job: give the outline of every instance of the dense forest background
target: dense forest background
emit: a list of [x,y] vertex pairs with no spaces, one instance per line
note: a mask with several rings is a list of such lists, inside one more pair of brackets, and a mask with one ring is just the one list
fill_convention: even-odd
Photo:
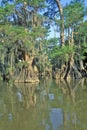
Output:
[[[86,20],[87,12],[87,8],[84,3],[84,0],[73,0],[68,4],[67,4],[63,7],[60,0],[6,0],[2,0],[0,8],[0,79],[9,81],[10,80],[16,82],[38,82],[41,77],[48,77],[58,79],[63,79],[68,80],[77,78],[87,77],[87,22],[87,18]],[[55,28],[54,29],[54,37],[48,36],[52,33],[51,27]]]

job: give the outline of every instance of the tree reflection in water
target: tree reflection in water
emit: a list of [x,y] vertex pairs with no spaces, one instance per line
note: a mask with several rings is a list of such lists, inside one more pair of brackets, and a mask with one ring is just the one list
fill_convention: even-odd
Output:
[[86,79],[82,79],[77,81],[70,81],[72,82],[62,81],[60,82],[47,79],[46,79],[37,84],[14,84],[16,85],[11,84],[1,83],[0,90],[0,130],[49,130],[78,130],[76,129],[83,130],[87,130],[87,124],[86,126],[87,116],[87,105],[86,101],[87,95],[87,81]]

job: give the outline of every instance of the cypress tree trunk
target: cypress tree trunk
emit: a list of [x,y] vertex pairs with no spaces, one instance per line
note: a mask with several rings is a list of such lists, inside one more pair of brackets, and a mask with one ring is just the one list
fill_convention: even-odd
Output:
[[57,4],[59,10],[61,23],[60,26],[60,36],[61,44],[63,47],[64,43],[64,19],[63,12],[63,8],[60,2],[60,0],[55,0]]

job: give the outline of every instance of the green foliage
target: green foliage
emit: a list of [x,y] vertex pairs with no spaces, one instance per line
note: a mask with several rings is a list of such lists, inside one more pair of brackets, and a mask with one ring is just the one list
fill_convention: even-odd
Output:
[[1,26],[1,28],[4,32],[6,36],[7,37],[3,37],[4,43],[4,44],[8,46],[9,45],[13,46],[11,45],[17,41],[17,40],[21,40],[25,45],[25,46],[30,47],[31,46],[31,42],[29,40],[29,31],[27,30],[25,29],[27,28],[15,26],[9,25],[6,24],[6,25]]
[[1,42],[0,45],[0,51],[3,47],[3,44]]
[[72,48],[67,45],[63,47],[58,46],[54,47],[51,51],[51,59],[55,58],[60,59],[66,61],[68,61],[70,54],[72,54],[74,52],[74,48]]
[[[11,5],[7,4],[2,8],[1,6],[0,9],[0,21],[4,21],[2,22],[0,22],[0,56],[3,64],[5,60],[5,56],[6,57],[11,60],[11,54],[15,53],[15,58],[18,54],[16,55],[15,51],[17,50],[15,49],[20,49],[15,47],[15,42],[17,46],[17,40],[22,41],[23,45],[22,48],[24,52],[28,52],[30,55],[37,56],[39,60],[38,65],[40,72],[44,72],[45,67],[50,65],[49,61],[47,60],[49,59],[54,62],[53,64],[57,63],[58,61],[59,60],[64,61],[68,61],[70,57],[71,54],[76,53],[76,55],[80,54],[82,59],[86,58],[85,57],[84,54],[87,53],[87,44],[83,44],[83,46],[81,42],[81,48],[79,51],[78,46],[78,45],[79,39],[82,40],[79,36],[78,34],[77,39],[74,38],[76,38],[75,36],[76,34],[74,33],[73,39],[70,40],[76,40],[77,40],[76,44],[77,46],[69,47],[71,46],[66,45],[62,47],[59,46],[59,39],[54,37],[55,38],[47,39],[49,26],[48,24],[46,29],[43,25],[43,21],[47,20],[45,19],[47,18],[37,13],[39,12],[38,10],[39,8],[43,8],[44,2],[44,0],[16,0],[15,3],[16,4]],[[73,30],[73,29],[79,33],[84,40],[84,35],[87,39],[87,21],[86,21],[82,23],[82,21],[85,15],[85,9],[82,0],[79,1],[73,0],[73,2],[72,2],[64,8],[64,10],[65,24],[66,28],[70,27],[70,34]],[[14,20],[13,23],[7,21],[7,17],[12,15],[13,11],[17,15],[19,16],[16,22]],[[32,16],[31,21],[30,20],[28,24],[28,18],[29,12],[27,11],[26,13],[26,7],[28,7],[28,5],[32,7],[33,7],[33,11],[30,12]],[[15,11],[15,5],[18,3],[23,3],[23,8],[18,9],[20,10],[19,12]],[[24,64],[26,67],[27,63],[21,62],[19,62],[18,64],[17,62],[18,67],[22,67]],[[61,20],[56,19],[56,21],[54,18],[53,22],[55,21],[59,27],[61,24]],[[7,67],[7,69],[8,71],[10,67],[11,69],[11,62],[7,63],[4,63],[9,65],[9,67]],[[2,53],[2,51],[3,49],[4,53]],[[48,56],[46,60],[46,58],[47,54]],[[30,28],[31,26],[31,30]],[[81,49],[81,53],[80,51]]]
[[86,55],[87,53],[87,43],[84,43],[82,46],[81,58],[84,60],[86,57],[85,53]]
[[49,45],[53,45],[53,46],[58,44],[58,38],[54,37],[55,38],[50,38],[48,41]]
[[80,57],[81,60],[85,60],[86,56],[82,55]]
[[29,6],[38,7],[39,5],[39,4],[44,2],[44,0],[16,0],[16,3],[22,3],[20,2],[27,4],[31,5]]
[[66,5],[64,9],[64,14],[66,27],[69,26],[73,25],[74,24],[82,21],[85,15],[85,11],[86,11],[84,7],[83,1],[79,0],[81,1],[78,2],[74,0],[70,3],[71,4]]
[[29,2],[31,6],[36,6],[34,7],[40,6],[38,5],[42,2],[44,2],[44,0],[33,0]]
[[5,7],[1,7],[0,5],[0,19],[2,20],[6,17],[10,15],[11,15],[11,13],[15,11],[13,9],[14,5],[12,5],[6,4]]
[[82,36],[86,36],[87,38],[87,19],[85,22],[81,23],[78,30],[81,35]]

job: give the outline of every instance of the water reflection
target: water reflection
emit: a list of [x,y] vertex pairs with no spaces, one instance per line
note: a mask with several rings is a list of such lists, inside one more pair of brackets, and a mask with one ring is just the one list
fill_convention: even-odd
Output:
[[76,81],[66,82],[68,81],[62,81],[60,82],[47,79],[42,81],[38,84],[14,84],[16,85],[11,84],[1,83],[0,86],[0,130],[79,130],[87,130],[87,100],[86,102],[87,96],[87,80],[85,79],[80,80]]
[[16,95],[18,102],[22,104],[24,108],[25,107],[27,109],[31,106],[35,106],[36,104],[36,99],[37,101],[36,96],[36,91],[35,93],[36,87],[39,87],[38,84],[31,84],[27,83],[29,84],[15,84],[16,89],[17,87]]

